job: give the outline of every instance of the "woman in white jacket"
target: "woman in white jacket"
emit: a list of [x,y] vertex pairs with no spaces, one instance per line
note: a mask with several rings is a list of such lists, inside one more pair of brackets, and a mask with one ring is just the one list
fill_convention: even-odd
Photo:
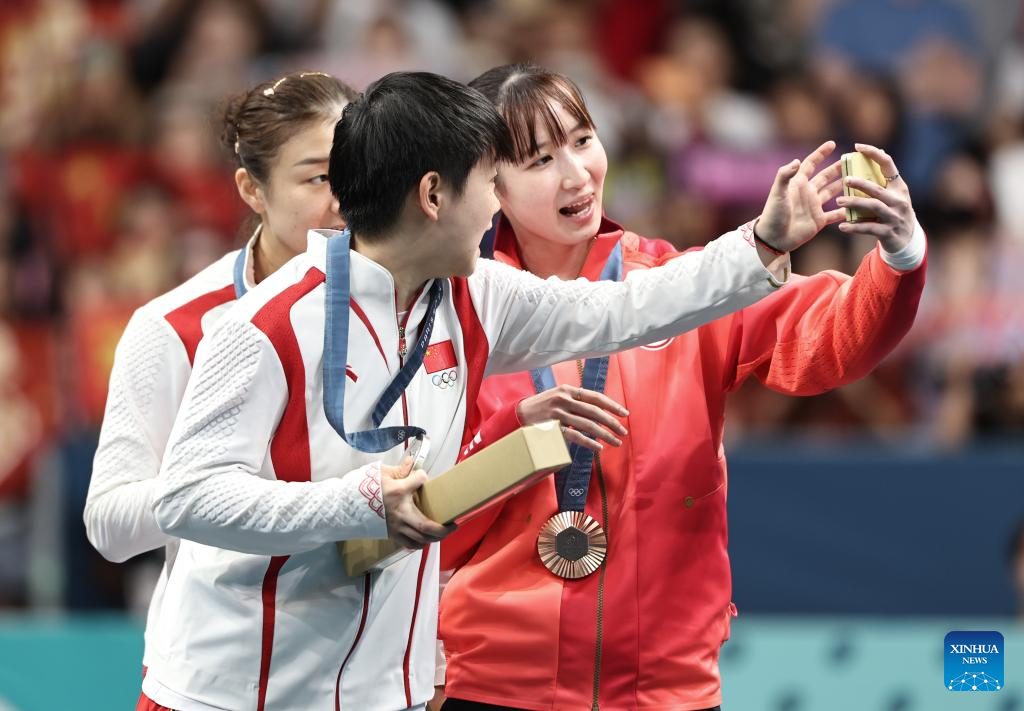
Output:
[[177,540],[162,532],[153,517],[153,494],[164,450],[191,371],[198,342],[235,299],[306,248],[307,229],[342,226],[336,201],[332,196],[326,175],[334,126],[344,107],[357,93],[337,78],[318,72],[293,73],[258,85],[228,102],[223,119],[223,141],[238,163],[235,178],[239,194],[258,218],[258,225],[244,248],[227,254],[173,290],[140,307],[132,317],[116,349],[107,402],[84,515],[88,539],[106,559],[116,562],[165,546],[166,560],[151,603],[147,623],[147,646],[177,550]]

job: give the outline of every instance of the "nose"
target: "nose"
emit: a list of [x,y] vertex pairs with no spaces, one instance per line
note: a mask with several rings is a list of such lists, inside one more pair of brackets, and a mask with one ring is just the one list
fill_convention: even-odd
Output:
[[561,187],[565,190],[569,191],[578,189],[584,186],[587,182],[588,174],[580,158],[574,155],[570,155],[565,157],[562,168],[562,176]]
[[328,207],[328,210],[323,221],[323,224],[331,226],[335,226],[342,229],[347,225],[340,213],[340,205],[337,199],[332,197]]
[[490,201],[492,206],[491,211],[492,216],[500,210],[501,208],[500,202],[496,194],[493,190],[490,194]]

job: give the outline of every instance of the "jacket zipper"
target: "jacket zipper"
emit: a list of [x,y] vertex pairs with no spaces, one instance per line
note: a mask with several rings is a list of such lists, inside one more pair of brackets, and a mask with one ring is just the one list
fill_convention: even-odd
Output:
[[[602,657],[604,590],[607,557],[600,566],[597,599],[596,633],[595,656],[591,711],[599,711],[599,694]],[[608,537],[608,507],[606,487],[599,455],[595,454],[594,464],[597,475],[601,497],[602,517],[602,527]],[[583,360],[576,360],[582,386],[582,380],[584,365]]]
[[[599,574],[599,581],[597,599],[596,645],[592,703],[592,711],[599,711],[599,690],[602,656],[604,589],[607,558],[602,562]],[[608,535],[608,505],[604,477],[599,455],[595,459],[595,464],[601,496],[602,508],[602,523],[606,536]]]
[[[398,324],[398,330],[399,338],[398,342],[399,372],[404,366],[404,359],[407,355],[406,326],[415,304],[415,299],[413,305],[408,309],[402,322]],[[412,630],[410,630],[410,637],[406,649],[406,657],[403,662],[403,680],[407,706],[412,706],[412,701],[410,691],[408,669],[406,665],[410,651]],[[407,400],[405,389],[401,393],[403,424],[408,428],[409,422]],[[421,566],[426,557],[427,553],[425,549],[422,553]],[[417,589],[418,596],[420,583],[418,580]],[[413,614],[414,620],[417,613],[415,608]],[[408,450],[408,441],[403,446]]]
[[[402,321],[397,323],[398,329],[398,353],[401,359],[404,359],[407,355],[406,329],[408,321],[423,290],[421,287],[409,306]],[[394,296],[395,311],[397,317],[398,307],[398,297],[396,288]]]
[[[418,295],[406,312],[404,317],[400,323],[397,323],[399,336],[398,341],[399,371],[404,367],[404,359],[407,355],[406,327],[418,297]],[[408,413],[407,398],[404,389],[401,395],[403,414],[403,423],[408,427]],[[397,309],[397,292],[396,294],[396,311]],[[406,443],[406,449],[409,444]]]

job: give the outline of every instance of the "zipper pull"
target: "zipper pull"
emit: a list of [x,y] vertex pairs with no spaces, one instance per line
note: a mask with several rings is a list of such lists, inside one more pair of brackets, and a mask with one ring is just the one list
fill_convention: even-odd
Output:
[[407,347],[405,335],[405,327],[400,325],[398,329],[399,335],[399,354],[403,359],[407,354]]

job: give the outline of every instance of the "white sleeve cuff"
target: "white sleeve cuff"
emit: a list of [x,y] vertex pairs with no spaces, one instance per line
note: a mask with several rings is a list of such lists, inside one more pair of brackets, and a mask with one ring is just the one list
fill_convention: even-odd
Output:
[[786,284],[789,280],[791,264],[789,251],[779,255],[773,262],[773,266],[782,271],[782,279],[777,278],[770,268],[764,265],[759,254],[754,233],[754,227],[759,218],[756,218],[740,226],[737,230],[746,242],[752,247],[752,251],[763,272],[767,277],[767,282],[772,288],[777,290]]
[[915,227],[910,241],[905,247],[894,253],[888,252],[879,244],[883,261],[897,271],[907,272],[912,271],[921,265],[926,253],[927,243],[924,231],[920,224],[915,221]]
[[373,462],[350,472],[339,480],[337,485],[344,492],[338,504],[336,524],[340,530],[346,530],[347,538],[388,539],[380,478],[380,462]]

